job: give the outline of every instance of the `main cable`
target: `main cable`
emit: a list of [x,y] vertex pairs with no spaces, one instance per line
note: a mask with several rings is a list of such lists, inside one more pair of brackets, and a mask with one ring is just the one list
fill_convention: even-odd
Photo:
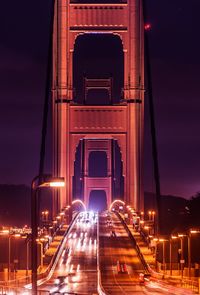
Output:
[[[47,128],[48,124],[48,120],[49,104],[51,87],[52,75],[52,67],[53,41],[53,37],[54,17],[54,12],[55,0],[52,0],[52,2],[50,10],[50,28],[48,44],[48,52],[46,70],[45,92],[45,93],[43,109],[42,130],[41,135],[40,156],[39,167],[39,174],[38,172],[39,178],[39,184],[42,180],[42,177],[44,173],[45,158],[46,146]],[[40,209],[40,194],[38,194],[38,213]]]
[[157,139],[156,135],[155,116],[154,101],[153,97],[152,80],[151,69],[150,54],[149,43],[148,32],[147,28],[145,31],[145,24],[147,25],[146,5],[146,1],[142,0],[143,2],[143,7],[144,29],[144,41],[145,57],[146,61],[145,66],[146,64],[147,82],[147,90],[149,101],[150,122],[152,143],[152,151],[154,171],[154,176],[156,192],[156,204],[157,208],[156,225],[155,230],[156,228],[156,234],[159,234],[161,225],[160,222],[161,221],[160,214],[161,193],[160,190],[160,180],[159,165],[158,160]]

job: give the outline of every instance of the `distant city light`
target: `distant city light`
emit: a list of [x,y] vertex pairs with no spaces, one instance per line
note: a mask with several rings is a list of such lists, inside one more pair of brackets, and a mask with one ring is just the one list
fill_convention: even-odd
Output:
[[148,23],[144,25],[144,28],[147,32],[148,31],[151,29],[151,25],[152,24]]

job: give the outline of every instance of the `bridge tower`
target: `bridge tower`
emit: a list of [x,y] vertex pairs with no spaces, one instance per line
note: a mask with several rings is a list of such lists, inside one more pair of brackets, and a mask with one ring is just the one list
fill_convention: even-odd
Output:
[[[142,0],[56,0],[55,2],[53,48],[53,70],[52,93],[53,117],[53,175],[58,176],[64,176],[66,180],[66,187],[59,191],[54,204],[55,211],[72,203],[75,154],[80,142],[83,156],[82,173],[81,179],[83,187],[82,192],[82,198],[88,205],[90,189],[102,189],[106,191],[108,206],[113,198],[113,181],[115,165],[113,163],[113,152],[112,148],[113,142],[117,142],[121,153],[123,181],[123,194],[119,197],[139,211],[143,209],[143,121],[144,99],[144,63],[143,34],[144,26],[143,25]],[[101,76],[84,73],[80,79],[84,89],[80,95],[82,99],[76,100],[77,90],[74,85],[78,85],[74,77],[75,50],[79,41],[88,36],[98,38],[110,36],[117,39],[121,42],[123,61],[123,82],[121,95],[119,101],[115,100],[115,93],[113,89],[116,78],[109,76]],[[96,177],[91,178],[88,174],[88,158],[91,151],[105,151],[107,158],[107,175],[101,179]],[[100,90],[104,89],[108,94],[108,104],[100,104],[88,102],[87,97],[91,89]],[[104,41],[99,44],[104,48]],[[94,41],[94,51],[96,50]],[[98,64],[96,70],[98,72]]]

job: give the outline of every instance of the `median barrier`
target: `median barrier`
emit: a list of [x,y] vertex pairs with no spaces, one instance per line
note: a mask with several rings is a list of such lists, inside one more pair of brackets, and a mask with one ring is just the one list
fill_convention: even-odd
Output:
[[103,288],[101,281],[101,272],[100,268],[99,253],[99,217],[98,215],[97,228],[97,251],[96,249],[97,253],[96,251],[97,255],[97,290],[99,295],[106,295],[105,290]]

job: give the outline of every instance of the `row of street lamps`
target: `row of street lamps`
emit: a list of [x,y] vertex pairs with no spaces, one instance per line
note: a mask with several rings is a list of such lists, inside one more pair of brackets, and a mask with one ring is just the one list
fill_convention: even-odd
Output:
[[[145,213],[144,212],[136,213],[136,211],[129,205],[125,206],[127,207],[124,206],[126,213],[127,211],[127,216],[130,216],[132,220],[135,220],[135,225],[139,226],[138,227],[139,232],[141,230],[146,232],[149,244],[152,240],[155,244],[155,264],[157,268],[157,247],[158,243],[162,243],[162,262],[164,274],[166,271],[166,251],[165,247],[166,242],[169,242],[169,257],[170,271],[170,275],[172,275],[172,251],[173,241],[177,240],[178,238],[180,241],[180,247],[179,251],[180,257],[181,273],[181,277],[183,277],[184,264],[185,262],[184,255],[184,251],[183,247],[184,243],[184,239],[186,236],[187,240],[187,247],[188,252],[187,256],[188,260],[188,273],[189,279],[191,276],[191,239],[194,234],[200,233],[200,230],[192,229],[191,228],[187,234],[183,234],[171,235],[169,239],[159,238],[155,237],[155,218],[156,212],[152,210],[149,210],[145,216]],[[146,221],[144,216],[148,217]]]
[[[12,232],[12,229],[4,229],[0,231],[0,236],[3,237],[7,237],[8,239],[8,259],[7,257],[8,264],[7,262],[8,268],[8,278],[7,276],[8,282],[11,278],[11,275],[10,277],[11,271],[11,264],[12,266],[11,259],[12,254],[11,241],[13,239],[22,239],[26,241],[26,276],[28,276],[28,272],[30,268],[29,266],[29,262],[30,258],[29,250],[31,239],[31,234],[15,233]],[[37,240],[37,244],[39,244],[41,249],[40,264],[42,268],[43,265],[43,255],[44,243],[49,243],[50,236],[48,235],[44,235],[46,236],[40,236]],[[18,258],[13,261],[18,261]]]
[[156,238],[152,237],[153,242],[154,240],[155,246],[155,263],[157,267],[156,253],[157,255],[157,245],[158,243],[162,243],[163,247],[162,256],[163,271],[165,274],[166,268],[166,255],[165,246],[166,242],[169,242],[169,257],[170,271],[170,275],[172,275],[172,248],[173,241],[175,241],[178,239],[180,239],[180,246],[181,248],[179,250],[180,258],[181,272],[181,276],[183,279],[184,262],[185,264],[184,253],[184,246],[183,248],[184,243],[184,239],[186,236],[187,240],[188,252],[187,254],[188,262],[188,277],[191,278],[191,239],[192,235],[199,233],[200,233],[200,230],[197,230],[191,229],[188,234],[185,234],[171,235],[169,239],[160,238]]

